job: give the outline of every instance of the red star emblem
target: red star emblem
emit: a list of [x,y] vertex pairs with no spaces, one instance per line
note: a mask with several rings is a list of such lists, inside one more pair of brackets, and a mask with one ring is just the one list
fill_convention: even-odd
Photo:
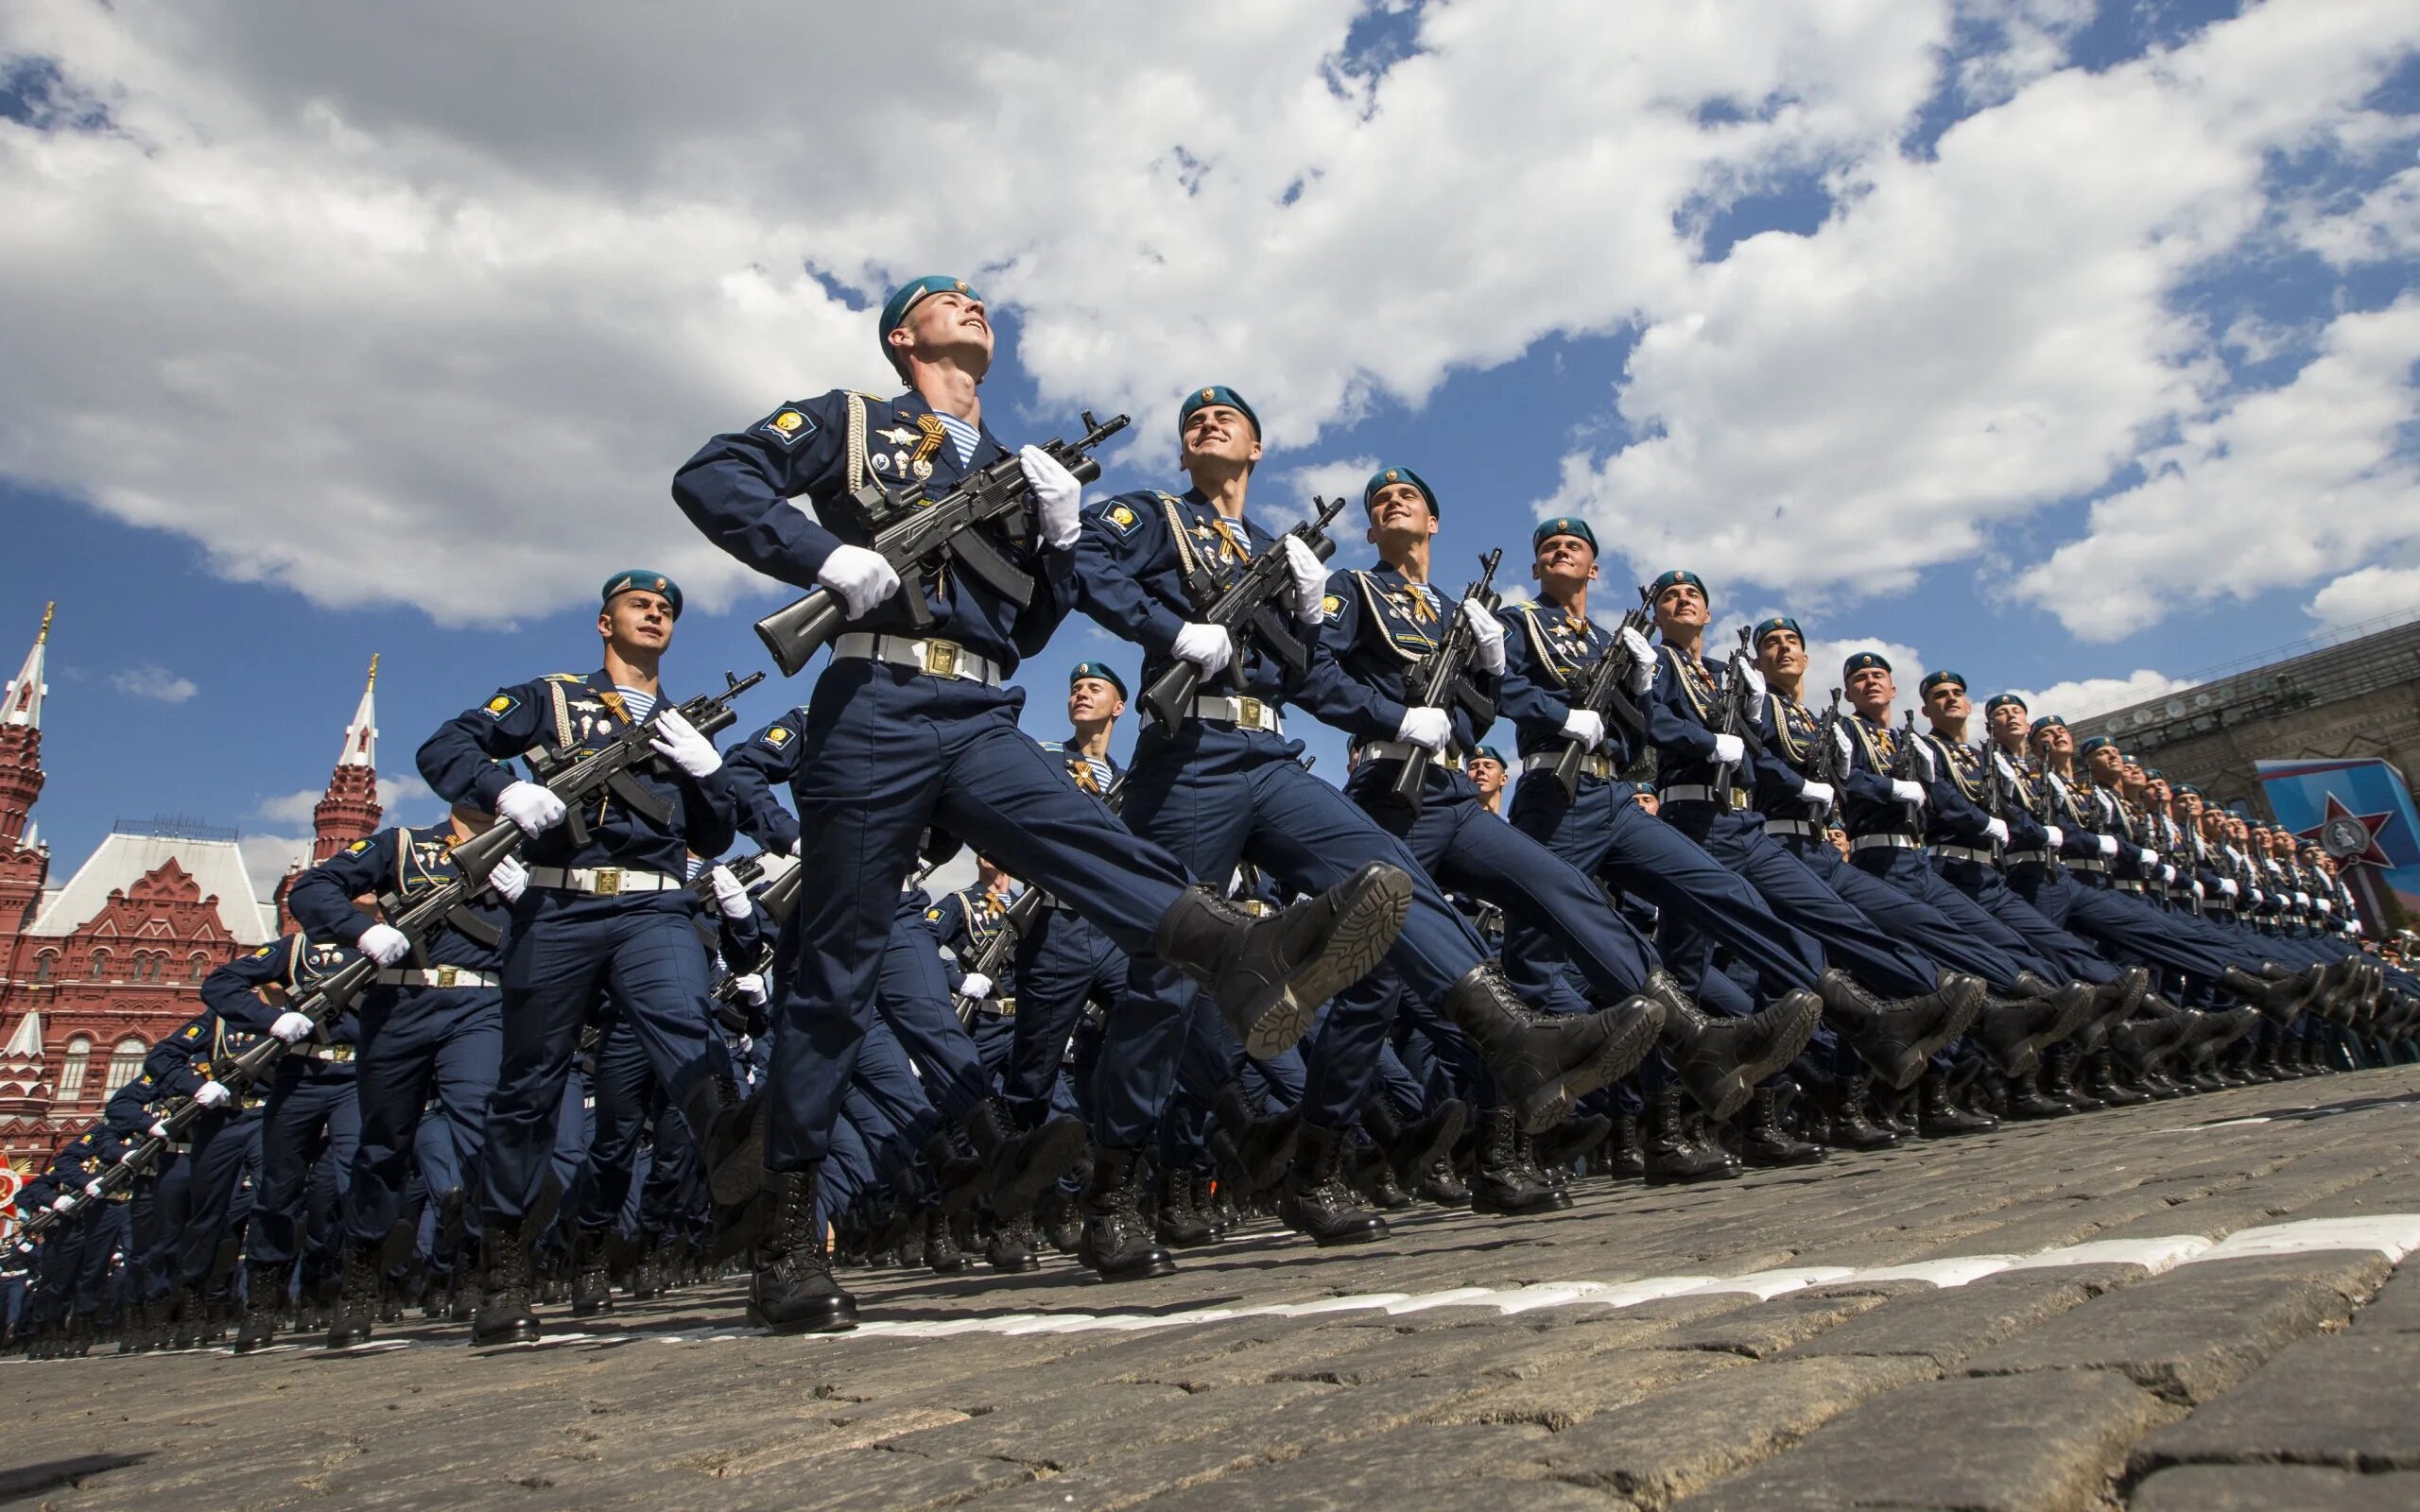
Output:
[[2368,865],[2388,868],[2394,865],[2377,842],[2377,834],[2394,817],[2391,812],[2359,816],[2349,809],[2334,792],[2327,792],[2325,796],[2325,812],[2319,825],[2296,833],[2299,838],[2320,844],[2341,866]]

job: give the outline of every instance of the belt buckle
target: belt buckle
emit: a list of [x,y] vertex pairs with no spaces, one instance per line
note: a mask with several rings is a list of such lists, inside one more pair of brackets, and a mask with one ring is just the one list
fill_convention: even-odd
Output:
[[925,673],[937,677],[951,678],[959,675],[959,664],[961,649],[956,643],[936,640],[924,642],[923,665]]
[[593,875],[593,893],[596,896],[617,896],[622,890],[624,869],[616,867],[595,868]]
[[458,968],[452,966],[441,966],[436,972],[436,986],[441,988],[449,988],[456,986],[458,972]]
[[1260,728],[1264,719],[1265,705],[1257,697],[1246,696],[1238,699],[1238,723],[1256,729]]

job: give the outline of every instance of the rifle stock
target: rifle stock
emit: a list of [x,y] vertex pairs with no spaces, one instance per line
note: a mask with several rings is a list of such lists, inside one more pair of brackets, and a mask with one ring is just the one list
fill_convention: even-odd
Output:
[[[1445,641],[1431,655],[1420,706],[1443,708],[1457,702],[1479,717],[1480,711],[1472,707],[1472,700],[1456,692],[1478,642],[1466,616],[1458,613]],[[1417,815],[1425,805],[1425,783],[1434,756],[1426,747],[1415,747],[1403,759],[1391,792]],[[1496,548],[1481,558],[1482,575],[1462,597],[1477,600],[1492,612],[1498,601],[1491,586],[1503,552]],[[1493,707],[1489,707],[1481,726],[1493,719]]]

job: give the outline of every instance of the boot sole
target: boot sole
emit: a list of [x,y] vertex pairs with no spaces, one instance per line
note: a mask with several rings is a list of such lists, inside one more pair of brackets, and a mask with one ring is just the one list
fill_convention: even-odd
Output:
[[1389,868],[1372,874],[1340,908],[1323,948],[1269,992],[1267,1002],[1250,1006],[1238,1036],[1248,1055],[1264,1059],[1279,1056],[1305,1037],[1318,1007],[1371,971],[1392,948],[1407,916],[1412,893],[1410,878],[1401,870]]
[[820,1314],[776,1322],[768,1317],[756,1303],[751,1302],[747,1314],[749,1322],[777,1335],[844,1332],[854,1330],[857,1325],[854,1301],[836,1298],[837,1304]]
[[1173,1259],[1165,1259],[1141,1266],[1111,1272],[1093,1269],[1092,1274],[1096,1280],[1104,1283],[1116,1283],[1163,1278],[1174,1274],[1178,1268]]
[[1819,1000],[1802,1007],[1796,1023],[1785,1023],[1784,1032],[1773,1042],[1767,1055],[1753,1062],[1744,1063],[1711,1080],[1703,1089],[1690,1079],[1686,1065],[1680,1068],[1684,1081],[1709,1119],[1718,1124],[1728,1120],[1750,1101],[1758,1083],[1791,1063],[1803,1052],[1823,1014]]

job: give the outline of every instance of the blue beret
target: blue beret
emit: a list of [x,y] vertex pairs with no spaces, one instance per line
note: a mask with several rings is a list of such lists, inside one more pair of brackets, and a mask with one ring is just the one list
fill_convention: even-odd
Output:
[[1180,407],[1178,421],[1180,434],[1194,413],[1206,405],[1221,404],[1236,409],[1251,422],[1256,439],[1263,438],[1262,426],[1255,412],[1248,403],[1230,387],[1214,384],[1193,391]]
[[1433,516],[1441,514],[1436,497],[1432,490],[1417,472],[1407,467],[1390,466],[1374,472],[1365,485],[1363,500],[1366,510],[1377,494],[1384,487],[1400,482],[1409,482],[1418,490],[1427,503]]
[[1592,528],[1584,520],[1566,516],[1560,516],[1543,522],[1533,530],[1532,541],[1533,552],[1541,548],[1548,539],[1558,535],[1573,537],[1583,541],[1593,553],[1599,552],[1599,548]]
[[912,281],[896,290],[886,302],[881,311],[878,338],[886,342],[889,335],[903,323],[908,312],[926,295],[941,292],[959,293],[979,301],[980,297],[962,280],[948,275],[927,275]]
[[2021,697],[2014,694],[2004,693],[1993,696],[1985,702],[1984,711],[1987,716],[2004,706],[2014,706],[2023,711],[2029,708]]
[[654,593],[666,599],[676,621],[683,610],[683,594],[678,585],[666,576],[648,569],[632,568],[622,571],[606,580],[600,594],[600,607],[623,592],[639,591]]
[[1760,648],[1767,636],[1776,631],[1786,630],[1798,637],[1803,646],[1806,639],[1803,629],[1793,617],[1787,616],[1774,616],[1766,619],[1755,626],[1752,637],[1752,644]]
[[2054,727],[2063,729],[2066,728],[2066,722],[2061,716],[2054,714],[2047,714],[2033,720],[2031,727],[2031,732],[2037,735],[2046,729]]
[[1962,693],[1967,687],[1967,681],[1961,673],[1945,669],[1927,674],[1919,683],[1919,696],[1927,696],[1935,687],[1946,684],[1955,684]]
[[1866,669],[1879,669],[1889,673],[1893,670],[1891,663],[1879,653],[1869,650],[1852,654],[1844,661],[1842,672],[1844,679]]
[[2104,735],[2095,735],[2085,740],[2080,747],[2080,752],[2087,756],[2095,751],[2104,747],[2115,748],[2115,742],[2111,737]]
[[1710,600],[1710,596],[1702,579],[1694,573],[1685,570],[1675,569],[1664,573],[1654,579],[1650,588],[1651,599],[1659,599],[1668,589],[1679,584],[1685,584],[1696,588],[1702,596]]
[[2159,780],[2165,781],[2164,773],[2160,769],[2145,767],[2144,775],[2147,781]]
[[1078,681],[1089,678],[1104,680],[1115,686],[1121,698],[1128,697],[1128,690],[1119,675],[1107,663],[1092,661],[1084,661],[1074,664],[1069,677],[1070,689]]
[[1474,760],[1483,759],[1492,761],[1509,770],[1510,765],[1500,751],[1494,747],[1482,745],[1478,747],[1474,754]]

